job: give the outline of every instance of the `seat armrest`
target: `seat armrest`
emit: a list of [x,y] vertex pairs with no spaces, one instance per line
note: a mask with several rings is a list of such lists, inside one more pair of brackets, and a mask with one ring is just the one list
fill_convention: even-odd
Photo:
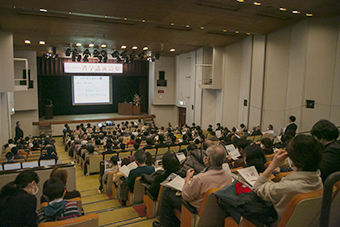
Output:
[[197,214],[197,209],[194,207],[188,202],[183,199],[182,200],[182,204],[189,212],[193,214]]
[[157,198],[154,198],[146,189],[146,193],[144,193],[154,201],[157,201]]

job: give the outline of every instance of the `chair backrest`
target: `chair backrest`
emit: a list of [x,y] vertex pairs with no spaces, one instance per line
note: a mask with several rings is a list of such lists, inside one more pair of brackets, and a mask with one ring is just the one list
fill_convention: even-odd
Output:
[[91,155],[89,159],[88,172],[89,173],[101,172],[100,171],[100,163],[103,159],[103,157],[100,153],[100,155]]
[[243,169],[242,165],[241,167],[234,168],[229,171],[234,172],[240,169]]
[[55,165],[56,163],[55,159],[49,159],[45,160],[40,160],[40,164],[39,162],[40,166],[51,165]]
[[290,171],[288,172],[281,172],[276,175],[273,181],[276,182],[280,181],[282,177],[286,176],[292,173],[293,172],[295,171]]
[[140,178],[142,177],[137,177],[135,180],[133,195],[134,193],[134,204],[138,203],[142,203],[143,201],[143,197],[145,194],[145,189],[144,185],[140,182]]
[[0,167],[0,171],[4,170],[3,169],[1,164]]
[[167,147],[163,147],[165,148],[158,148],[157,150],[157,154],[164,154],[170,149]]
[[37,160],[35,161],[27,161],[22,163],[22,168],[23,168],[38,167],[39,165],[38,161]]
[[185,149],[186,150],[188,146],[189,145],[181,145],[180,150],[184,150]]
[[169,147],[169,151],[170,150],[176,153],[177,152],[180,150],[180,145],[176,146],[173,146]]
[[153,149],[146,149],[145,152],[148,152],[152,155],[156,155],[157,151],[154,147]]
[[108,160],[113,156],[118,154],[114,153],[112,154],[105,154],[104,156],[104,160]]
[[255,136],[253,141],[256,142],[262,139],[263,136],[261,135],[257,135]]
[[224,211],[218,204],[217,199],[214,193],[221,188],[212,188],[214,189],[209,189],[205,194],[204,198],[199,211],[198,213],[199,219],[197,226],[199,227],[210,226],[223,226],[224,220],[227,215],[226,215]]
[[254,141],[255,136],[249,136],[245,139],[248,140]]
[[21,169],[21,163],[19,162],[15,163],[10,163],[4,164],[4,170],[8,170]]
[[265,155],[265,156],[267,163],[268,161],[272,161],[274,157],[275,153],[267,155]]
[[323,194],[323,189],[321,189],[316,191],[307,193],[303,193],[295,195],[290,202],[285,211],[279,223],[278,227],[287,227],[306,226],[311,227],[319,225],[319,221]]
[[46,222],[39,224],[39,226],[37,227],[53,227],[57,226],[72,227],[98,227],[98,216],[96,213],[92,213],[80,217],[68,219],[60,221]]
[[129,151],[124,151],[126,152],[122,152],[118,153],[118,155],[120,159],[127,158],[130,156],[131,152]]
[[336,187],[336,191],[335,191],[333,199],[331,205],[330,215],[329,222],[329,226],[333,227],[340,226],[340,218],[339,214],[340,204],[340,181],[339,181],[333,185]]

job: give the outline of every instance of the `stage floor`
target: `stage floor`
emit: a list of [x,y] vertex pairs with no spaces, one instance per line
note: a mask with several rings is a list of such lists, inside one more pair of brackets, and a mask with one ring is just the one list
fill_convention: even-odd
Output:
[[69,115],[62,115],[56,116],[55,115],[53,119],[47,119],[41,118],[40,117],[39,122],[51,122],[51,124],[59,124],[80,122],[80,121],[84,123],[97,121],[108,120],[116,120],[114,121],[133,119],[139,119],[148,116],[148,114],[147,113],[143,113],[139,115],[120,115],[117,113],[103,113],[101,114],[89,114]]

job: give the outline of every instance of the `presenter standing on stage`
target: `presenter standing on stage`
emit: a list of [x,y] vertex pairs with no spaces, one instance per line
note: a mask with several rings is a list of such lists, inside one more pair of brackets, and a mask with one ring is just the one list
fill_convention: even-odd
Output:
[[20,139],[24,138],[24,134],[22,129],[20,127],[21,123],[20,125],[20,121],[18,121],[16,122],[15,135],[16,139],[22,138]]

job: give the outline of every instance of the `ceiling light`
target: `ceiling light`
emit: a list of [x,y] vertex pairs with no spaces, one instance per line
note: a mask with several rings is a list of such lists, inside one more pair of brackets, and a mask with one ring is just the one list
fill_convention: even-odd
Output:
[[81,43],[76,43],[76,46],[80,47],[81,45]]
[[299,14],[301,12],[299,11],[295,10],[291,12],[294,14]]
[[142,22],[145,23],[145,19],[143,19]]
[[126,46],[124,45],[120,47],[122,48],[120,49],[126,49]]
[[251,35],[251,33],[246,33],[247,35]]
[[143,47],[143,50],[148,50],[148,47]]
[[172,26],[174,26],[174,23],[171,23]]
[[47,9],[40,8],[40,12],[47,12]]
[[236,0],[240,3],[243,3],[245,1],[243,0]]
[[87,46],[91,47],[94,47],[94,44],[92,43]]
[[106,14],[105,17],[106,18],[107,18]]
[[199,28],[202,30],[205,28],[202,26]]
[[280,11],[287,11],[287,9],[282,7],[280,7]]
[[124,18],[125,22],[127,19],[125,16]]
[[240,33],[238,32],[240,31],[235,31],[236,34]]
[[174,52],[176,50],[173,48],[169,50],[171,51],[169,52]]
[[227,32],[227,30],[223,30],[223,32]]
[[188,28],[191,26],[188,24],[185,26]]
[[306,16],[312,17],[313,15],[314,14],[308,13],[307,12]]
[[106,44],[102,44],[101,47],[102,48],[106,48]]
[[133,46],[133,47],[131,48],[135,50],[139,48],[137,46]]
[[30,44],[31,43],[30,40],[25,40],[24,43],[26,44]]
[[40,46],[41,45],[45,45],[45,41],[39,41]]
[[259,6],[262,4],[259,2],[254,2],[254,5]]
[[72,13],[73,12],[69,12],[70,16]]

